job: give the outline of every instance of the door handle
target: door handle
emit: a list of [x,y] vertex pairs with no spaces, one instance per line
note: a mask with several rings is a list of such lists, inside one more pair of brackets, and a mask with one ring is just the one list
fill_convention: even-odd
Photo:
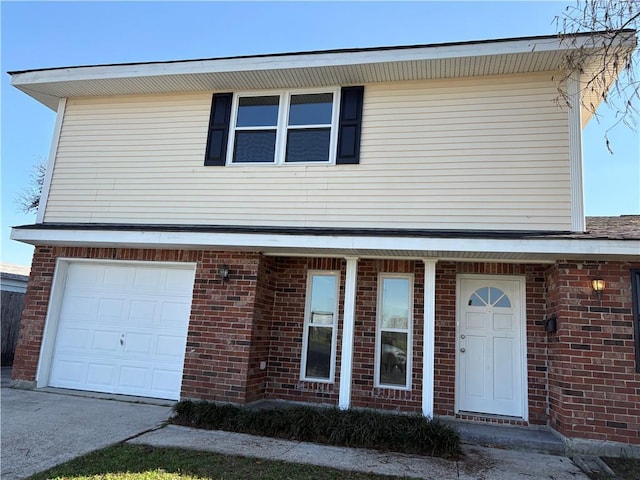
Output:
[[465,348],[460,348],[460,352],[464,353],[466,351]]
[[465,339],[466,337],[466,335],[462,334],[460,337],[461,339]]

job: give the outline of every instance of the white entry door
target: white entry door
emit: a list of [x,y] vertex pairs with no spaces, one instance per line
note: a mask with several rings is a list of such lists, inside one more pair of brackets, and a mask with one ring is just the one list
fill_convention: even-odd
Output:
[[193,265],[158,266],[148,263],[69,262],[67,269],[55,334],[55,340],[48,385],[57,387],[178,400],[180,394],[187,333],[190,313],[195,270]]
[[456,395],[458,411],[509,416],[523,418],[526,414],[526,356],[524,304],[524,279],[519,277],[506,277],[471,275],[460,275],[458,279],[457,324],[457,386]]

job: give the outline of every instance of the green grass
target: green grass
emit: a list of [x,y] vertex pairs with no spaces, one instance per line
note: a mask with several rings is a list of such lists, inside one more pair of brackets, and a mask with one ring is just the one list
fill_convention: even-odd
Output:
[[140,445],[119,444],[86,455],[28,478],[32,480],[56,479],[77,480],[175,480],[199,480],[203,479],[226,480],[339,480],[393,480],[401,477],[386,476],[349,472],[321,467],[222,455],[213,453],[169,448],[157,448]]
[[410,415],[398,415],[374,411],[352,410],[343,411],[335,408],[290,407],[259,410],[233,405],[199,401],[182,401],[174,406],[173,423],[198,428],[221,430],[286,439],[349,447],[364,448],[405,453],[438,456],[451,459],[458,458],[462,453],[459,434],[456,430],[436,419],[430,419],[418,414]]
[[593,480],[640,480],[640,459],[626,458],[619,458],[603,457],[602,460],[615,472],[615,478],[603,473],[590,475]]

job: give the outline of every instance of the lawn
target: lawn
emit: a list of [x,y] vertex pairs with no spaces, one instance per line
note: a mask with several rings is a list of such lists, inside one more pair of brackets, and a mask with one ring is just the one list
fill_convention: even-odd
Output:
[[322,467],[223,455],[207,452],[169,448],[157,448],[140,445],[119,444],[83,456],[39,474],[29,477],[30,480],[58,479],[75,480],[87,479],[98,480],[199,480],[204,479],[227,480],[312,480],[389,480],[407,478],[350,472]]

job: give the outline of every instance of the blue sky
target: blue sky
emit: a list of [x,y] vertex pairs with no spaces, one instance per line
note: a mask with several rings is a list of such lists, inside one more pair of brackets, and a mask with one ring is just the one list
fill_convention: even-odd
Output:
[[[35,223],[35,215],[20,214],[15,199],[28,184],[33,165],[48,156],[55,117],[53,112],[11,86],[7,71],[91,64],[155,61],[298,51],[448,42],[549,34],[556,34],[553,19],[571,1],[449,2],[119,2],[17,2],[3,0],[0,5],[2,89],[1,130],[2,227],[0,239],[1,261],[29,266],[33,247],[9,240],[10,226]],[[616,154],[610,156],[605,147],[603,137],[611,113],[604,112],[605,118],[599,123],[591,121],[584,133],[586,215],[612,215],[640,213],[639,134],[621,126],[609,134]]]

